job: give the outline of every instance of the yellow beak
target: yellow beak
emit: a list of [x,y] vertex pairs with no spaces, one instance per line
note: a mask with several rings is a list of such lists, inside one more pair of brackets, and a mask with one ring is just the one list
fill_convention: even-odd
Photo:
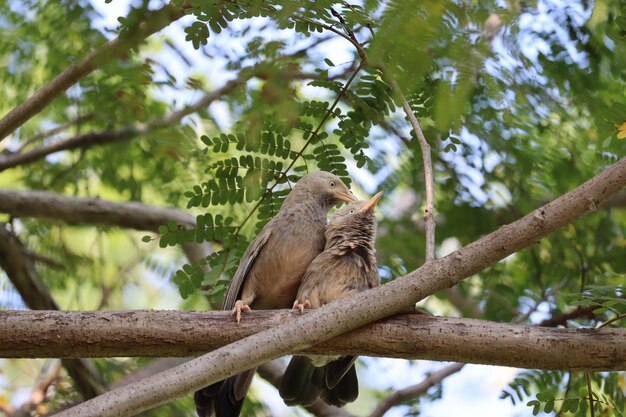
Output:
[[383,194],[383,191],[380,191],[371,198],[359,211],[362,212],[369,211],[373,210],[376,206],[378,201],[379,201]]
[[358,201],[358,199],[355,195],[348,191],[338,191],[334,193],[336,197],[345,202]]

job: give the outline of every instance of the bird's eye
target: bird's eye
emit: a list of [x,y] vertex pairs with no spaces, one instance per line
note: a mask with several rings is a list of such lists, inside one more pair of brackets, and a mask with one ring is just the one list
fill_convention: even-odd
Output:
[[349,214],[354,214],[355,212],[354,208],[353,210],[352,208],[349,212]]
[[335,181],[330,181],[329,185],[331,186],[329,187],[335,187],[336,183],[335,185]]

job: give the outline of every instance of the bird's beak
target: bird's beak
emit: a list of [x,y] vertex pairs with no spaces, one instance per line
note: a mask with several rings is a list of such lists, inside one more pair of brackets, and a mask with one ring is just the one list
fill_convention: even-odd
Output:
[[371,198],[359,211],[360,212],[372,211],[375,207],[382,196],[384,191],[380,191]]
[[347,191],[339,191],[335,192],[335,196],[342,201],[346,202],[357,201],[358,201],[358,199],[355,195],[350,192],[346,190]]

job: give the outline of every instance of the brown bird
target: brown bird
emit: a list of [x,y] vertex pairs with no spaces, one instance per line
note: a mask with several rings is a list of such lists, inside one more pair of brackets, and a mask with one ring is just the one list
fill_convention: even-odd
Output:
[[[339,203],[358,200],[336,175],[321,171],[308,174],[298,181],[283,203],[277,215],[269,221],[256,238],[251,242],[243,256],[226,294],[223,309],[231,311],[239,324],[242,313],[255,309],[278,309],[291,307],[307,267],[324,248],[325,242],[324,232],[327,224],[326,216],[331,207]],[[196,392],[194,396],[197,412],[200,417],[209,417],[215,412],[216,417],[235,417],[239,415],[244,399],[256,370],[252,369],[214,384]]]
[[[332,217],[325,232],[326,242],[324,250],[309,266],[302,281],[293,308],[303,312],[304,308],[317,308],[334,300],[340,299],[380,285],[380,278],[378,273],[374,246],[376,223],[373,211],[383,192],[379,192],[368,201],[351,202],[336,212]],[[328,404],[340,407],[355,400],[358,395],[358,382],[354,364],[356,357],[352,356],[340,357],[319,356],[294,356],[290,362],[281,382],[279,393],[287,405],[311,405],[320,397]]]

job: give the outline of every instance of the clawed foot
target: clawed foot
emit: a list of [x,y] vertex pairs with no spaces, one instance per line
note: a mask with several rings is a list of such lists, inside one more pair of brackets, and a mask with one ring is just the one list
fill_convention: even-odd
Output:
[[311,304],[309,300],[307,299],[302,303],[300,303],[299,300],[296,300],[293,305],[292,309],[295,310],[299,310],[301,314],[303,313],[305,308],[311,308]]
[[244,304],[242,300],[237,300],[232,310],[231,311],[231,316],[235,316],[236,318],[237,324],[239,324],[241,319],[241,314],[244,312],[249,312],[251,311],[250,307],[246,304]]

